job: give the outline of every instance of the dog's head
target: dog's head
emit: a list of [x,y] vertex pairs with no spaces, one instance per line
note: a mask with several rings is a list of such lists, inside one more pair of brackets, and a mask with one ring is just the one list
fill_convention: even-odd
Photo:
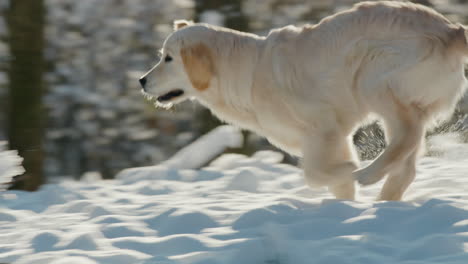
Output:
[[160,51],[161,59],[155,66],[144,75],[139,80],[145,94],[155,97],[158,105],[165,107],[169,107],[173,104],[181,102],[190,97],[196,97],[210,88],[213,79],[215,75],[214,55],[209,45],[210,38],[213,33],[211,29],[203,25],[194,24],[191,22],[183,20],[174,21],[174,26],[175,32],[169,35]]

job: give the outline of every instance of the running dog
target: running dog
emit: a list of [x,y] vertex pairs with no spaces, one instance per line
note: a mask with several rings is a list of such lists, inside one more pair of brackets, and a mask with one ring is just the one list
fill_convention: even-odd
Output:
[[[315,25],[288,26],[270,31],[266,37],[215,26],[181,20],[174,23],[175,30],[164,42],[159,63],[139,80],[145,93],[155,97],[159,105],[167,107],[189,98],[196,98],[222,120],[265,136],[273,144],[290,153],[301,157],[306,181],[310,186],[326,186],[339,199],[355,199],[355,180],[362,185],[373,184],[387,176],[379,198],[383,200],[399,200],[415,177],[416,160],[422,149],[425,132],[428,125],[449,115],[465,90],[464,59],[468,54],[468,45],[464,27],[450,21],[430,8],[407,2],[363,2],[350,9],[325,18]],[[364,168],[357,168],[358,161],[351,140],[351,134],[370,116],[377,116],[382,120],[388,145],[381,155]]]

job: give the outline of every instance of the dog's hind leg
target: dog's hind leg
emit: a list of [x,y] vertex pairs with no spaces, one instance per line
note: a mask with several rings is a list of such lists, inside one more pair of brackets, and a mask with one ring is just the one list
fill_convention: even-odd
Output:
[[353,175],[361,185],[366,185],[376,183],[384,177],[394,169],[402,167],[404,162],[414,153],[420,144],[425,132],[425,120],[423,112],[420,108],[413,104],[407,105],[403,105],[398,99],[391,95],[389,99],[390,106],[387,111],[381,114],[384,119],[385,125],[390,137],[390,142],[388,146],[380,156],[365,168],[353,172]]
[[408,187],[414,179],[416,174],[416,161],[418,153],[424,144],[424,137],[419,146],[409,156],[399,168],[391,171],[388,176],[380,194],[378,200],[401,200],[404,193]]

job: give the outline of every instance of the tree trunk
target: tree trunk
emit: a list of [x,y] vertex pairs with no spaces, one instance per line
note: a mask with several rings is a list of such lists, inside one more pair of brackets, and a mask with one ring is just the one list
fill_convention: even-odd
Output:
[[44,39],[44,21],[45,13],[43,0],[10,0],[10,5],[7,14],[7,19],[9,31],[9,42],[11,57],[9,72],[8,138],[11,149],[16,149],[24,159],[23,164],[26,172],[19,185],[23,190],[34,191],[44,182],[43,173],[43,112],[41,99],[43,91],[43,83],[44,61],[43,55]]

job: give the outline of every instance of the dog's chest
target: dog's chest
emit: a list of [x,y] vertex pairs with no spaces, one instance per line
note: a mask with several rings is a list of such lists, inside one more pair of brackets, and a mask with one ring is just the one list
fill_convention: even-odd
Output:
[[294,121],[290,114],[286,109],[278,108],[270,108],[269,110],[258,112],[257,118],[261,132],[272,144],[294,155],[299,156],[301,155],[301,142],[303,138],[303,132],[298,123]]
[[249,113],[245,113],[227,108],[224,107],[213,109],[216,115],[223,120],[243,128],[251,130],[256,133],[267,138],[272,144],[293,155],[301,156],[301,142],[303,138],[303,130],[291,117],[290,113],[285,109],[281,107],[275,107],[267,104],[265,105],[257,104],[258,108],[254,111]]

